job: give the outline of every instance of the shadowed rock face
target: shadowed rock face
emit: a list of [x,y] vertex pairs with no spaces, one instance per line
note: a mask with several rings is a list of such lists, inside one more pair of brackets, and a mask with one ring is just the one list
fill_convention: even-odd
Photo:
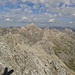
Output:
[[5,67],[8,67],[10,71],[12,67],[14,69],[14,73],[11,75],[75,75],[75,33],[68,29],[66,29],[62,31],[56,30],[57,29],[52,29],[52,30],[47,28],[43,29],[43,30],[37,27],[36,25],[32,24],[25,27],[17,28],[0,28],[0,74],[4,73],[3,72]]

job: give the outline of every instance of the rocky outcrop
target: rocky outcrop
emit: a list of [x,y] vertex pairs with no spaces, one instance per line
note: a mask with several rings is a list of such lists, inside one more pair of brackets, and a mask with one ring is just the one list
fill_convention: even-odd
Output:
[[8,67],[9,69],[9,70],[13,68],[14,69],[14,73],[11,75],[75,75],[75,68],[74,66],[75,62],[74,58],[75,60],[74,54],[75,56],[75,46],[74,48],[75,42],[75,33],[71,31],[71,34],[68,33],[64,31],[60,31],[55,29],[52,29],[52,30],[48,28],[44,29],[43,30],[39,28],[35,25],[32,24],[25,27],[17,28],[10,28],[6,29],[8,28],[2,29],[1,27],[0,32],[1,32],[0,35],[0,74],[2,74],[4,70],[5,67]]

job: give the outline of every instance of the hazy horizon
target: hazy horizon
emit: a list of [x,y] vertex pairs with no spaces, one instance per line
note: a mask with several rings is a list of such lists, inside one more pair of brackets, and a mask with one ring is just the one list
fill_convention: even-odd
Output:
[[39,27],[50,27],[54,26],[58,27],[58,26],[62,27],[66,27],[75,28],[75,25],[74,24],[66,23],[58,22],[54,23],[44,22],[38,22],[40,23],[36,22],[22,22],[18,23],[20,22],[14,22],[16,21],[12,22],[13,21],[8,22],[0,21],[0,27],[20,27],[25,26],[29,24],[33,23]]

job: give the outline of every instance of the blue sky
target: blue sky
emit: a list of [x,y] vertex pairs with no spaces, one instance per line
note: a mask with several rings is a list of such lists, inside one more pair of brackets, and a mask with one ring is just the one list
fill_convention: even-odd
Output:
[[[51,23],[58,24],[56,23],[60,24],[58,23],[63,23],[67,24],[65,23],[71,24],[67,26],[70,26],[75,27],[74,25],[75,23],[75,0],[0,0],[0,22],[7,25],[8,24],[7,22],[11,23],[10,22],[12,23],[12,26],[14,22],[22,24],[21,23],[25,24],[23,23],[33,23],[31,22],[35,23],[33,22],[39,23],[37,22],[42,23],[48,23],[46,22]],[[0,27],[2,25],[1,23]],[[16,23],[15,25],[17,25]]]

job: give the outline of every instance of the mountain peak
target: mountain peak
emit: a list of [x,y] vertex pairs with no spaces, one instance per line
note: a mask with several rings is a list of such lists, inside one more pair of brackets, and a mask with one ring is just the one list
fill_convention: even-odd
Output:
[[29,24],[24,28],[30,29],[34,29],[32,30],[36,29],[41,30],[38,26],[37,28],[37,25],[33,23]]
[[66,35],[70,33],[69,32],[67,29],[68,33],[65,31],[63,32],[56,29],[51,29],[47,28],[43,29],[38,28],[35,24],[31,23],[33,24],[30,24],[24,27],[18,28],[20,29],[14,28],[4,28],[0,29],[0,75],[2,74],[4,66],[6,66],[10,69],[11,68],[13,68],[15,72],[14,71],[14,75],[26,75],[24,74],[29,75],[75,75],[75,65],[74,67],[75,63],[75,36],[74,34],[70,35]]
[[34,23],[30,23],[32,24],[29,24],[25,27],[30,27],[34,26],[37,27]]
[[66,28],[65,27],[64,32],[69,33],[73,33],[73,32],[70,28]]

